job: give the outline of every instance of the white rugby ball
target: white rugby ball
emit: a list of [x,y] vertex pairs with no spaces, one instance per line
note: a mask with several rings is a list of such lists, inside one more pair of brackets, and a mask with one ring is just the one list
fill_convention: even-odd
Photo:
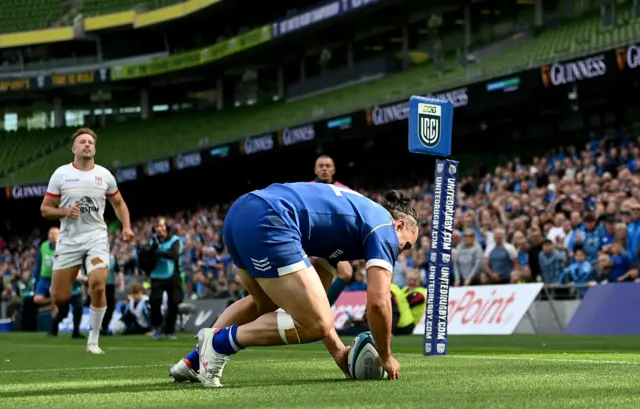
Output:
[[356,380],[386,379],[387,375],[380,365],[377,351],[375,347],[375,342],[370,332],[365,332],[358,335],[354,340],[348,355],[348,367],[351,377]]

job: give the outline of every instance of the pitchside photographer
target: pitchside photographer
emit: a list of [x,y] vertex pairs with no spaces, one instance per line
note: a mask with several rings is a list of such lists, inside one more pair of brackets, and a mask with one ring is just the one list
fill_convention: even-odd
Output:
[[167,308],[164,323],[164,332],[167,339],[174,340],[176,320],[178,313],[178,307],[184,297],[179,265],[180,256],[182,251],[182,241],[167,226],[165,218],[158,218],[154,228],[154,235],[148,248],[142,250],[142,258],[152,259],[149,264],[154,266],[148,269],[151,280],[151,288],[150,301],[152,326],[154,330],[154,339],[159,339],[162,332],[163,317],[162,310],[163,294],[167,292]]

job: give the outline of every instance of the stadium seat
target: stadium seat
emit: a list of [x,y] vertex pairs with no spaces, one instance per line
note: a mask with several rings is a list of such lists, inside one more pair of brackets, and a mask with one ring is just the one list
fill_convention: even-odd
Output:
[[82,13],[86,16],[93,16],[129,10],[142,7],[148,10],[159,8],[182,2],[179,0],[84,0],[84,4],[82,8]]
[[[69,20],[62,18],[72,9],[66,0],[1,0],[0,5],[0,33],[9,33],[49,28],[61,23],[66,25]],[[79,11],[86,16],[93,16],[121,11],[130,10],[140,6],[148,10],[164,7],[181,2],[180,0],[84,0],[83,4]]]
[[0,3],[0,33],[9,33],[47,28],[52,26],[64,15],[64,10],[69,10],[64,5],[64,0],[2,0]]

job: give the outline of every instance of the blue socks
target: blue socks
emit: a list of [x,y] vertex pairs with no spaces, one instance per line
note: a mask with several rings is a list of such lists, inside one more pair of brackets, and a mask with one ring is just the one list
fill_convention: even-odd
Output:
[[[232,355],[243,349],[239,344],[236,337],[238,325],[232,325],[232,326],[225,328],[219,330],[214,336],[212,343],[213,348],[218,353],[226,355]],[[193,370],[197,372],[199,371],[199,352],[196,346],[184,359],[189,367]]]
[[193,370],[197,372],[199,369],[199,353],[196,345],[196,347],[184,358],[190,363],[189,367]]
[[331,305],[333,305],[336,301],[339,296],[348,284],[347,282],[339,277],[336,277],[332,283],[327,293],[327,296]]
[[237,334],[238,325],[232,325],[232,326],[221,329],[216,333],[215,333],[213,338],[212,345],[215,351],[220,354],[227,355],[232,355],[238,352],[244,348],[238,344],[236,333]]

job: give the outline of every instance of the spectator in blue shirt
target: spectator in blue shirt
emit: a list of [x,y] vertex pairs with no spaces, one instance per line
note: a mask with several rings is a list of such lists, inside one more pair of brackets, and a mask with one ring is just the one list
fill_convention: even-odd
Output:
[[[560,274],[559,283],[562,284],[567,284],[582,285],[590,283],[591,281],[595,281],[595,271],[592,264],[587,259],[586,253],[582,247],[576,247],[574,250],[574,257],[575,261]],[[586,288],[582,288],[578,290],[583,297],[586,292]]]
[[538,255],[541,274],[542,278],[545,283],[556,283],[560,282],[560,277],[564,269],[565,263],[565,256],[563,252],[557,250],[551,240],[545,239],[542,245],[542,252]]
[[609,282],[617,282],[621,277],[625,276],[631,267],[631,261],[623,246],[622,240],[615,240],[611,246],[611,252],[610,259],[612,264],[612,268],[609,274]]

